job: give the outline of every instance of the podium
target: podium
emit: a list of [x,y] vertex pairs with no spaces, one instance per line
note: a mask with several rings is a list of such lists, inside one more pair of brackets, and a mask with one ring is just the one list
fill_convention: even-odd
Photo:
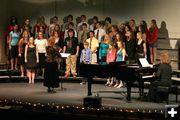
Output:
[[[60,54],[63,59],[67,59],[65,58],[69,57],[70,53],[60,53]],[[60,90],[66,90],[66,88],[63,88],[63,84],[62,79],[63,79],[61,75],[60,77],[60,81],[61,79],[60,84]]]

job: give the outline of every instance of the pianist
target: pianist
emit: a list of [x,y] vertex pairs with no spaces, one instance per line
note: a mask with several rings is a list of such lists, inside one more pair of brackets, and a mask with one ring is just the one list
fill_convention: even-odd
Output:
[[157,87],[160,86],[167,86],[167,87],[171,85],[171,75],[172,69],[170,65],[170,60],[169,53],[166,51],[164,51],[160,53],[160,64],[158,68],[158,71],[153,75],[156,76],[158,79],[156,81],[152,82],[151,86],[150,84],[149,95],[149,99],[150,101],[159,102],[163,100],[163,97],[166,97],[164,96],[158,96],[157,92],[155,91],[157,91]]

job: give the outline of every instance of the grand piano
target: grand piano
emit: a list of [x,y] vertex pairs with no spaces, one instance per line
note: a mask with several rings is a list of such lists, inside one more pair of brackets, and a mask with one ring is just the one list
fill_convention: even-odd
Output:
[[[143,74],[147,75],[152,74],[157,71],[157,67],[149,68],[143,68],[138,64],[127,64],[127,60],[126,62],[114,62],[107,65],[95,64],[80,64],[79,69],[80,76],[87,78],[88,86],[88,91],[87,95],[90,96],[92,95],[91,89],[93,81],[92,82],[94,76],[101,78],[115,77],[120,80],[122,80],[126,82],[127,91],[127,95],[126,97],[127,101],[131,101],[131,90],[132,84],[136,81],[140,82],[139,83],[139,87],[140,95],[141,97],[143,94],[143,83],[144,83],[142,79],[141,79],[143,75],[141,74]],[[143,73],[146,72],[148,73]]]

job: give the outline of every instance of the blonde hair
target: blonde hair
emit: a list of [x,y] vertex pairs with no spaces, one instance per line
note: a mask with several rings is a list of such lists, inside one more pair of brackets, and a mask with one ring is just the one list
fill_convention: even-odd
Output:
[[34,37],[30,37],[28,41],[28,45],[30,45],[30,39],[33,39],[33,43],[31,44],[35,45],[34,41]]
[[137,34],[142,36],[142,32],[137,32]]
[[171,62],[169,54],[167,51],[163,51],[160,53],[160,57],[158,58],[160,58],[160,62],[163,64],[164,63],[165,64],[169,64]]
[[[110,35],[109,34],[105,34],[104,36],[104,41],[108,40],[107,41],[109,44],[111,42]],[[105,39],[107,37],[109,39]]]
[[85,45],[89,46],[89,43],[85,41],[84,44]]
[[24,35],[28,35],[28,37],[30,37],[29,32],[25,30],[24,32],[23,30],[22,37],[23,38],[26,36]]

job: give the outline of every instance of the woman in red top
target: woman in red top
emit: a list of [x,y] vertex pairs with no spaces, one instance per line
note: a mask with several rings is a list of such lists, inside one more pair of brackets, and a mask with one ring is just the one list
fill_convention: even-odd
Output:
[[158,28],[156,22],[157,21],[153,19],[152,21],[151,19],[151,27],[149,28],[148,41],[150,49],[150,51],[151,63],[154,64],[156,63],[156,56],[157,48],[158,34]]

